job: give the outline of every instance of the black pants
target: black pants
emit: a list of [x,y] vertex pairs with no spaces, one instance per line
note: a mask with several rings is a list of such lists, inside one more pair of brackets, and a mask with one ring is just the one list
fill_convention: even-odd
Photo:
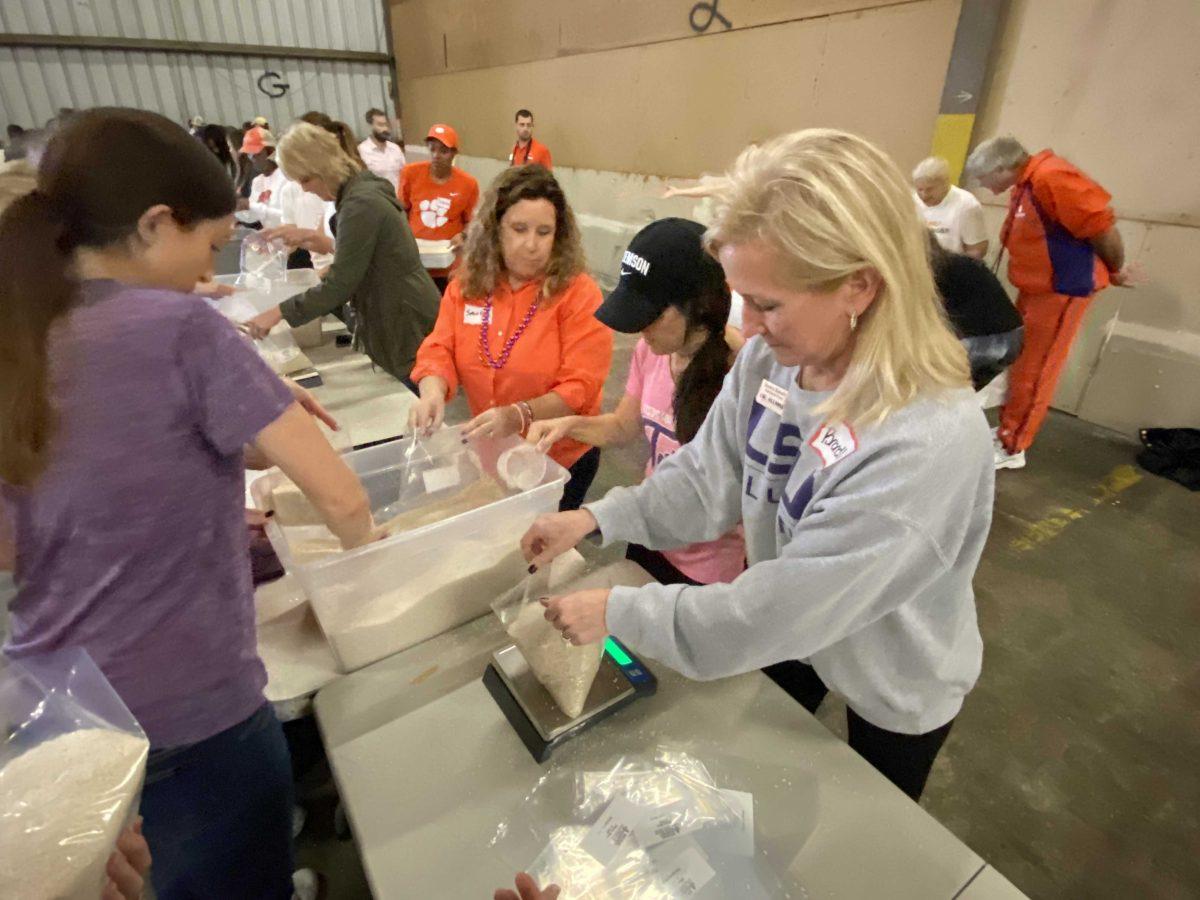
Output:
[[697,586],[702,586],[703,583],[692,579],[679,570],[660,552],[651,550],[639,544],[631,543],[627,547],[625,558],[638,564],[660,584],[679,584]]
[[583,502],[586,494],[598,470],[600,459],[600,448],[592,447],[579,458],[569,469],[569,479],[565,485],[563,495],[559,507],[559,512],[579,509]]
[[[847,706],[848,745],[912,799],[919,801],[933,764],[953,724],[953,720],[938,729],[924,734],[914,735],[891,732],[869,723]],[[766,667],[762,671],[811,713],[815,713],[829,689],[810,665],[796,661],[788,661]]]
[[449,281],[449,275],[444,276],[431,276],[431,277],[440,296],[444,295]]

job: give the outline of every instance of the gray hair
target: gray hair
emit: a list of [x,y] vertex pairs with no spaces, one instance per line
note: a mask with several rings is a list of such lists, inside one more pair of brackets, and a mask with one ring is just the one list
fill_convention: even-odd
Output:
[[1010,170],[1020,168],[1028,159],[1030,154],[1018,140],[1010,136],[999,136],[985,141],[977,146],[968,158],[965,168],[970,177],[978,178],[1000,170]]
[[941,181],[950,179],[950,168],[947,160],[937,156],[930,156],[921,161],[912,171],[912,177],[915,182],[924,179]]

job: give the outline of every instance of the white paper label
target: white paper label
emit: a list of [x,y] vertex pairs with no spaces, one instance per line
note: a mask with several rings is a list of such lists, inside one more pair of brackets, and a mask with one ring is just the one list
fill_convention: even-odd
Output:
[[664,886],[677,898],[689,898],[698,894],[716,874],[701,851],[695,847],[690,847],[681,853],[667,866],[662,869]]
[[762,379],[756,398],[757,402],[778,415],[782,415],[788,396],[788,389],[780,386],[766,379]]
[[464,305],[464,317],[463,322],[467,325],[482,325],[484,309],[482,306]]
[[741,814],[741,822],[718,830],[724,847],[730,854],[752,858],[755,854],[754,827],[754,813],[753,794],[732,790],[722,790],[721,795]]
[[680,800],[661,807],[648,810],[643,808],[643,815],[634,830],[634,835],[640,846],[646,848],[695,830],[695,826],[685,822],[685,814],[691,800]]
[[603,866],[607,866],[629,845],[630,850],[633,845],[632,836],[636,825],[643,815],[644,811],[622,796],[617,796],[609,805],[584,837],[579,846]]
[[426,493],[432,493],[456,486],[460,483],[461,478],[457,464],[424,471],[422,476]]
[[822,459],[823,463],[822,468],[827,468],[833,464],[845,458],[857,450],[857,441],[853,431],[848,424],[841,423],[831,425],[827,424],[818,429],[809,443]]

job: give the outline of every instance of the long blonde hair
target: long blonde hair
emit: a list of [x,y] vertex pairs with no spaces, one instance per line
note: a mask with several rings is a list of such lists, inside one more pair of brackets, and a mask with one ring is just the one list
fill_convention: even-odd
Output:
[[335,189],[361,170],[361,166],[345,152],[337,137],[328,131],[306,122],[297,122],[290,126],[279,141],[276,153],[277,161],[289,180],[299,182],[312,177],[320,178],[330,187]]
[[818,410],[830,420],[872,425],[926,393],[971,384],[966,354],[950,327],[936,291],[927,254],[925,229],[916,212],[910,188],[894,161],[872,144],[859,136],[831,129],[809,129],[788,134],[743,151],[723,177],[706,178],[689,193],[713,197],[715,217],[705,239],[713,252],[722,245],[761,241],[774,250],[784,269],[777,280],[795,290],[829,292],[863,269],[874,269],[882,280],[877,296],[859,319],[849,366],[836,391]]
[[468,227],[464,250],[461,279],[463,297],[472,299],[485,297],[493,292],[505,272],[500,232],[500,222],[507,211],[521,200],[548,200],[556,209],[556,231],[542,291],[542,300],[551,301],[566,288],[575,277],[586,270],[586,262],[576,221],[560,185],[549,170],[535,164],[505,169],[492,183],[484,196],[477,215]]

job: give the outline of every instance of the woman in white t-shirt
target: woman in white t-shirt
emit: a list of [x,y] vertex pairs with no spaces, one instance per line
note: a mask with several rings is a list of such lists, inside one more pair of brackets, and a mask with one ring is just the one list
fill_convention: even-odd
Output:
[[[596,416],[572,416],[534,422],[527,437],[544,451],[566,436],[599,447],[633,443],[643,432],[650,447],[646,474],[696,435],[743,341],[739,332],[726,326],[730,316],[730,293],[721,267],[702,247],[703,225],[684,219],[668,218],[650,224],[636,235],[622,258],[620,282],[596,313],[597,319],[620,333],[641,333],[631,361],[626,391],[615,412]],[[715,540],[659,553],[631,543],[626,554],[663,584],[707,584],[732,581],[745,569],[745,547],[740,527]]]
[[929,157],[918,164],[913,173],[917,209],[941,246],[948,251],[981,259],[987,254],[988,242],[982,207],[978,199],[969,192],[951,184],[947,160],[939,157]]

